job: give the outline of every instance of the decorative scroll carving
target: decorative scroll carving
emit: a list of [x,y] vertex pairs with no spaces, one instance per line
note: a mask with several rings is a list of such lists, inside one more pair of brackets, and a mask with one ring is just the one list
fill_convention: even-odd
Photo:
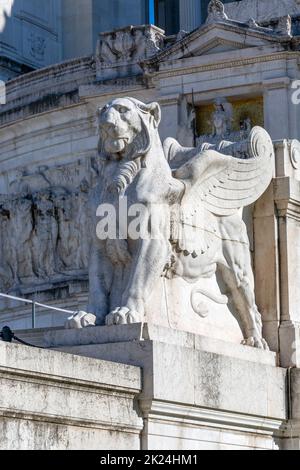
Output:
[[300,144],[298,140],[292,140],[290,143],[290,157],[293,168],[297,170],[300,168]]

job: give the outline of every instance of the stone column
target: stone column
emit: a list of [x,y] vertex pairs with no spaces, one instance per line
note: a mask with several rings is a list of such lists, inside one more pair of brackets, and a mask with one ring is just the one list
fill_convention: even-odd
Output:
[[267,341],[269,346],[272,351],[279,351],[278,331],[280,319],[280,304],[278,275],[279,269],[278,246],[277,242],[278,236],[277,222],[274,204],[274,186],[272,183],[268,190],[259,200],[255,205],[253,216],[254,248],[254,258],[255,292],[257,305],[262,316],[263,324],[263,335]]
[[180,30],[191,31],[195,29],[200,26],[201,22],[201,0],[180,0]]
[[288,418],[289,418],[284,430],[283,435],[281,450],[300,450],[300,368],[292,368],[287,371],[287,406]]
[[266,337],[272,349],[280,353],[280,367],[300,367],[300,293],[299,289],[300,275],[300,142],[296,140],[280,140],[275,143],[275,154],[276,176],[271,187],[256,205],[254,224],[255,230],[255,261],[256,291],[257,301],[262,313]]
[[172,137],[177,138],[178,125],[179,103],[179,95],[169,97],[163,97],[158,100],[162,108],[162,121],[160,127],[160,136],[163,142],[167,137]]
[[284,367],[300,367],[300,292],[299,288],[300,280],[300,182],[290,177],[276,178],[275,185],[275,201],[279,220],[278,224],[279,234],[280,272],[281,314],[281,323],[279,331],[280,351],[280,364]]
[[271,136],[272,140],[276,140],[290,138],[292,137],[291,132],[289,118],[289,107],[290,105],[288,88],[290,84],[290,79],[287,77],[281,77],[279,78],[271,79],[263,81],[264,93],[264,117],[265,127]]

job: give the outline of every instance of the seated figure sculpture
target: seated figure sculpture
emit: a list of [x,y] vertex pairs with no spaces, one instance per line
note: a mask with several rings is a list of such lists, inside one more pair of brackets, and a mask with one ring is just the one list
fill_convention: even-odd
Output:
[[[184,149],[173,139],[167,139],[163,147],[158,131],[161,115],[160,107],[157,103],[145,104],[133,98],[123,98],[112,101],[99,111],[99,152],[103,162],[102,177],[95,195],[96,205],[110,204],[118,209],[122,199],[126,197],[128,206],[137,203],[152,210],[141,211],[140,226],[148,229],[151,224],[150,217],[155,219],[154,230],[149,237],[133,237],[129,230],[112,238],[98,237],[95,231],[91,250],[89,279],[90,287],[89,304],[86,312],[78,312],[68,319],[65,328],[79,328],[95,325],[108,325],[146,322],[145,308],[157,283],[162,276],[166,278],[180,277],[192,284],[201,278],[208,278],[217,274],[222,278],[244,338],[243,344],[263,349],[269,349],[263,337],[261,316],[255,303],[254,282],[247,230],[242,218],[242,208],[254,203],[266,190],[272,180],[274,151],[271,139],[265,130],[254,126],[247,140],[236,144],[224,141],[217,145],[205,144],[198,148]],[[199,309],[198,315],[207,315]]]

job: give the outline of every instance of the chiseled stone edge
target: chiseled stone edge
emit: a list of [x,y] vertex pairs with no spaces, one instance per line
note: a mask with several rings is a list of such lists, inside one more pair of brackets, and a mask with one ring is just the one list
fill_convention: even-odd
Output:
[[[209,424],[210,427],[221,428],[235,430],[253,432],[268,435],[272,432],[276,432],[281,431],[287,420],[250,415],[222,410],[188,406],[172,403],[168,403],[154,400],[151,404],[151,410],[147,409],[149,419],[161,418],[165,421],[178,422],[179,419],[181,424],[204,425]],[[140,406],[143,410],[143,401],[140,399]]]
[[[46,331],[44,335],[44,345],[49,348],[84,346],[90,346],[100,344],[123,343],[135,341],[154,341],[209,352],[272,366],[277,366],[277,353],[270,351],[264,351],[249,347],[188,332],[172,329],[149,323],[138,323],[131,325],[122,325],[91,327],[86,329],[72,330],[57,329],[50,331]],[[30,331],[26,334],[30,335]]]
[[141,391],[141,372],[138,367],[85,357],[76,356],[61,352],[41,349],[35,349],[15,344],[0,342],[0,367],[3,371],[21,375],[32,375],[36,377],[43,377],[47,380],[55,380],[65,382],[76,382],[80,383],[84,382],[90,385],[112,388],[119,387],[123,390],[128,390]]
[[124,432],[130,434],[139,434],[143,428],[142,421],[141,421],[140,425],[134,425],[114,422],[113,424],[109,422],[89,419],[73,418],[68,416],[48,414],[49,413],[42,413],[28,412],[8,409],[0,407],[0,418],[17,419],[33,421],[37,421],[45,423],[49,423],[67,426],[72,426],[106,430],[111,431],[116,431],[120,433]]
[[46,332],[44,336],[44,343],[46,347],[70,346],[99,344],[124,342],[131,341],[138,341],[143,339],[143,327],[142,322],[130,325],[100,326],[85,328],[79,330],[73,329],[68,330],[64,329]]

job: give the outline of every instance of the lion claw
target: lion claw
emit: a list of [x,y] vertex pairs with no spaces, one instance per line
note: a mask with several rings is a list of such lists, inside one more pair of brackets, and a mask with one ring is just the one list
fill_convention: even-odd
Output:
[[94,314],[89,313],[82,311],[78,311],[73,314],[73,315],[69,317],[65,323],[65,328],[68,329],[81,329],[86,327],[95,326],[97,318]]
[[121,325],[137,323],[139,322],[139,317],[140,317],[138,313],[129,309],[128,307],[122,307],[114,310],[106,317],[106,325],[108,326],[117,325]]
[[256,348],[265,350],[269,350],[269,348],[267,342],[262,338],[254,336],[251,336],[251,337],[244,339],[241,344],[244,345]]

